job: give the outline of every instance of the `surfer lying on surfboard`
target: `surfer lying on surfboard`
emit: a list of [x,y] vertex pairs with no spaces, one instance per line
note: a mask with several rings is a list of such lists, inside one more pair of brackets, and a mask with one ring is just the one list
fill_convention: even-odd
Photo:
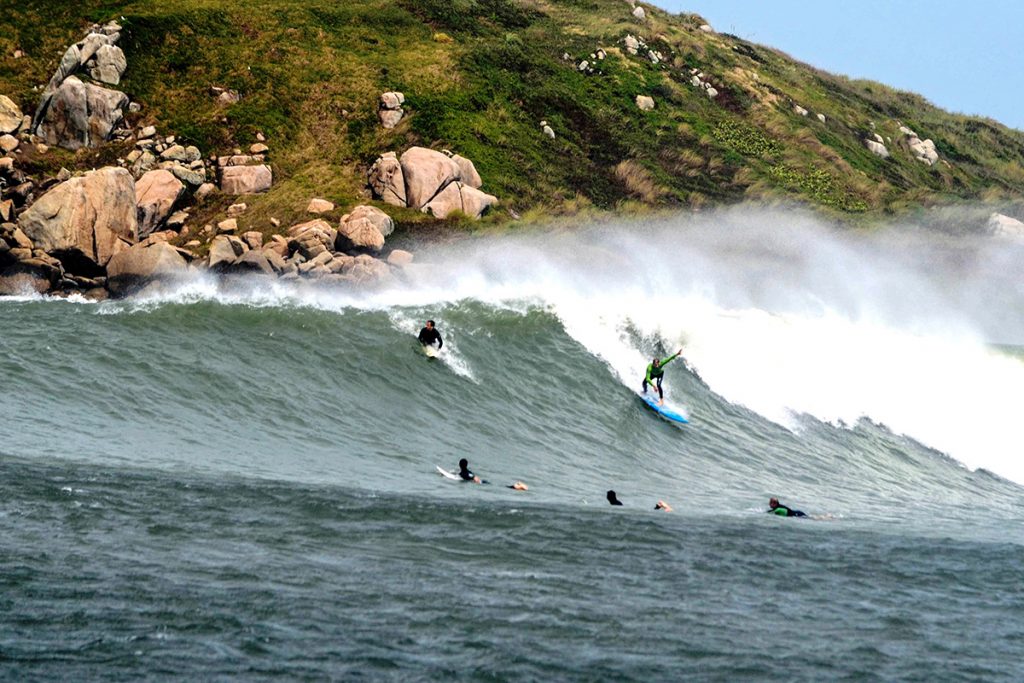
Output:
[[802,511],[793,509],[781,504],[777,498],[771,497],[769,503],[770,510],[766,511],[767,513],[781,516],[794,517],[807,517],[808,515]]
[[645,378],[642,384],[642,391],[646,394],[649,383],[657,389],[659,396],[659,406],[664,404],[664,395],[662,385],[664,374],[664,366],[681,355],[681,348],[677,353],[667,358],[661,360],[654,358],[647,368]]
[[418,334],[418,341],[425,347],[429,346],[433,347],[436,343],[436,348],[439,352],[443,346],[443,341],[439,331],[436,329],[434,320],[427,320],[425,325]]

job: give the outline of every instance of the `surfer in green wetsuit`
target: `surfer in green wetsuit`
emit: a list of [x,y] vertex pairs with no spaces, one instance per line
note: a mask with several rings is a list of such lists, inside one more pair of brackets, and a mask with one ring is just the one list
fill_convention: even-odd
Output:
[[667,358],[663,359],[654,358],[647,368],[645,378],[642,384],[643,393],[647,392],[648,385],[654,386],[657,390],[659,394],[659,400],[658,405],[663,405],[664,401],[664,396],[662,387],[662,383],[664,375],[664,366],[678,357],[682,352],[681,348],[677,353]]
[[770,510],[766,511],[767,513],[781,516],[794,517],[807,517],[806,513],[799,510],[792,509],[786,506],[781,504],[777,498],[771,497],[769,503]]

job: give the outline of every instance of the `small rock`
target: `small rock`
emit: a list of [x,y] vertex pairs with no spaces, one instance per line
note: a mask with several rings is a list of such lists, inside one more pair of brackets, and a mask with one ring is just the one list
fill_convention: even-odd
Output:
[[217,234],[220,235],[232,234],[236,232],[238,227],[236,219],[232,218],[221,221],[217,225]]
[[644,8],[640,6],[638,6],[632,11],[632,15],[638,20],[643,21],[646,19],[646,14]]
[[250,154],[265,154],[269,152],[270,148],[266,144],[258,142],[251,145],[250,148]]
[[826,123],[826,118],[824,114],[818,114],[816,115],[817,119],[822,123]]
[[329,212],[335,210],[335,205],[327,200],[317,198],[313,198],[310,202],[307,208],[307,213],[320,214]]
[[544,125],[542,130],[545,135],[552,139],[555,139],[556,135],[554,130],[548,125]]
[[637,107],[643,111],[649,111],[654,109],[655,105],[654,99],[652,97],[643,95],[636,95],[636,103]]
[[793,110],[797,115],[806,117],[809,113],[808,110],[799,105],[794,104]]
[[267,140],[266,139],[262,132],[258,132],[256,135],[256,140],[259,142],[264,142]]
[[5,95],[0,95],[0,134],[11,134],[17,132],[22,126],[24,115],[15,103]]
[[708,24],[704,24],[699,27],[700,32],[701,31],[707,33],[714,33],[714,29]]
[[242,234],[241,238],[247,245],[251,249],[257,250],[262,248],[263,244],[263,236],[261,232],[257,231],[248,231]]
[[204,183],[195,191],[195,198],[198,200],[202,200],[217,191],[216,185],[212,183]]
[[392,265],[399,266],[404,266],[413,262],[414,258],[413,254],[405,250],[395,249],[388,255],[387,262]]
[[888,158],[890,155],[884,144],[875,140],[867,139],[869,140],[865,140],[865,144],[870,151],[876,155],[883,158]]
[[0,151],[7,153],[13,152],[19,145],[18,139],[9,134],[0,135]]
[[243,203],[238,203],[230,205],[227,211],[229,217],[235,217],[239,216],[243,214],[247,211],[247,204]]

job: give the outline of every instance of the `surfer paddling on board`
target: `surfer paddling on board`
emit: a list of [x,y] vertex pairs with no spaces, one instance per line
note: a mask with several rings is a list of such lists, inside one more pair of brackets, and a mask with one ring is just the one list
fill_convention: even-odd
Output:
[[677,353],[667,358],[663,359],[654,358],[648,366],[642,386],[643,394],[647,392],[648,385],[655,387],[659,395],[659,406],[664,405],[664,396],[662,387],[662,383],[664,375],[664,367],[679,356],[682,352],[681,348]]
[[464,481],[478,484],[483,483],[481,479],[468,469],[468,459],[462,458],[459,462],[460,471],[458,472],[458,476]]
[[766,513],[789,517],[809,517],[805,513],[799,510],[795,510],[781,504],[777,498],[771,497],[769,503],[770,508]]
[[436,329],[434,320],[427,320],[425,325],[418,334],[418,341],[425,347],[434,347],[436,343],[436,348],[439,352],[443,346],[443,341],[439,331]]

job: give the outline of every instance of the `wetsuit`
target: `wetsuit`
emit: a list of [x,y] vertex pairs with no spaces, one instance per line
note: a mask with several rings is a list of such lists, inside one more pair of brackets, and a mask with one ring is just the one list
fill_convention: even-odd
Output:
[[460,469],[459,475],[462,480],[467,481],[474,481],[475,478],[475,474],[467,468],[463,468],[465,469]]
[[673,360],[678,358],[679,352],[661,361],[660,365],[657,367],[652,363],[648,365],[645,378],[642,384],[642,388],[645,393],[649,384],[656,387],[658,391],[660,399],[664,399],[662,384],[664,373],[664,367]]
[[768,510],[768,514],[775,514],[780,516],[793,517],[808,517],[804,512],[798,510],[794,510],[786,506],[780,504],[774,508]]
[[423,327],[419,333],[418,338],[420,343],[425,346],[432,345],[436,342],[439,351],[443,346],[443,341],[439,332],[436,327],[432,328]]

